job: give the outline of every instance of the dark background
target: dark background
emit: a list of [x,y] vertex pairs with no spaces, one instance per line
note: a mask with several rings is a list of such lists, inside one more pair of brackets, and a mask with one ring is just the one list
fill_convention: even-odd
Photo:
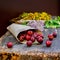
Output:
[[56,15],[54,16],[60,15],[60,1],[58,0],[0,0],[0,36],[1,36],[7,31],[6,28],[10,23],[9,24],[9,20],[13,18],[18,16],[20,13],[25,11],[29,12],[33,12],[37,11],[41,12],[44,11],[51,14],[52,15]]

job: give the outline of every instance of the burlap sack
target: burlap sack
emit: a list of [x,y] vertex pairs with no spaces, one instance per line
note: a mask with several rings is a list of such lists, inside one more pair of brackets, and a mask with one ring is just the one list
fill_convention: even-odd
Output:
[[10,25],[7,27],[7,31],[8,30],[14,35],[16,39],[20,42],[18,38],[19,37],[17,37],[20,32],[25,31],[30,29],[34,29],[34,30],[36,29],[29,26],[17,24],[14,23]]

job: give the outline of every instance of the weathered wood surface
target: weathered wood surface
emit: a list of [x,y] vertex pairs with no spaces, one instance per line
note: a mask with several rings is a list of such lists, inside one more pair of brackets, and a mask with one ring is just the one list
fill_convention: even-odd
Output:
[[[52,42],[52,46],[48,48],[49,47],[46,47],[45,43],[47,38],[45,38],[45,39],[42,45],[32,45],[32,47],[27,47],[26,44],[20,44],[19,42],[15,43],[17,40],[15,39],[13,35],[8,32],[3,36],[0,38],[0,54],[6,54],[7,56],[8,52],[12,57],[13,55],[11,54],[16,54],[13,56],[19,56],[15,59],[18,60],[60,60],[60,30],[58,27],[57,31],[58,31],[57,35],[57,39],[56,37]],[[11,41],[16,44],[14,44],[13,48],[9,49],[6,47],[6,43],[10,41]],[[54,31],[56,29],[48,29],[50,30],[47,29],[43,32],[45,36],[48,36],[46,35]]]

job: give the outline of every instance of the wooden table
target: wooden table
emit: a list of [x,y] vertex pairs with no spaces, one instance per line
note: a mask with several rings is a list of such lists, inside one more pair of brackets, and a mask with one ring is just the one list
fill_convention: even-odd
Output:
[[[44,44],[45,42],[42,45],[32,45],[32,47],[27,47],[26,44],[21,44],[19,42],[16,43],[15,42],[17,41],[15,38],[10,32],[6,32],[6,34],[5,34],[0,38],[0,60],[60,60],[60,48],[59,48],[60,47],[60,44],[59,43],[60,43],[60,39],[58,39],[58,37],[60,38],[59,36],[60,36],[59,33],[58,34],[57,38],[55,39],[55,41],[53,41],[53,43],[51,47],[48,48],[45,46],[45,44]],[[7,42],[12,41],[13,43],[15,43],[14,45],[13,48],[9,49],[7,47],[6,44]],[[58,29],[58,32],[60,32],[60,29]],[[58,42],[58,40],[59,40],[59,43],[55,43],[55,42]],[[58,47],[55,47],[55,46],[58,46]],[[53,31],[53,30],[52,31]],[[58,40],[57,40],[58,39]],[[56,50],[55,50],[56,49]]]

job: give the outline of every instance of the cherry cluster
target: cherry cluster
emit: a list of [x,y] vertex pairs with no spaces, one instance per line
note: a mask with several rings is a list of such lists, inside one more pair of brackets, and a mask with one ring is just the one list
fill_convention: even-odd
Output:
[[48,34],[48,40],[46,42],[46,46],[49,47],[51,46],[52,42],[53,39],[57,37],[57,33],[55,32],[51,33],[53,34]]
[[[20,42],[26,41],[27,46],[30,46],[28,47],[32,46],[32,44],[36,41],[40,44],[42,44],[44,39],[44,35],[41,33],[35,31],[29,30],[27,31],[26,31],[23,33],[19,35],[19,38]],[[49,47],[51,46],[52,42],[53,39],[57,37],[57,33],[55,32],[51,33],[53,34],[48,34],[48,40],[46,40],[46,46]],[[13,47],[13,43],[12,42],[8,42],[7,45],[8,49],[9,48]]]
[[21,42],[25,41],[24,40],[28,42],[26,42],[27,46],[32,46],[32,44],[36,41],[41,44],[43,43],[43,39],[44,37],[42,33],[37,32],[30,30],[29,30],[24,33],[26,34],[21,34],[19,38],[20,42]]

